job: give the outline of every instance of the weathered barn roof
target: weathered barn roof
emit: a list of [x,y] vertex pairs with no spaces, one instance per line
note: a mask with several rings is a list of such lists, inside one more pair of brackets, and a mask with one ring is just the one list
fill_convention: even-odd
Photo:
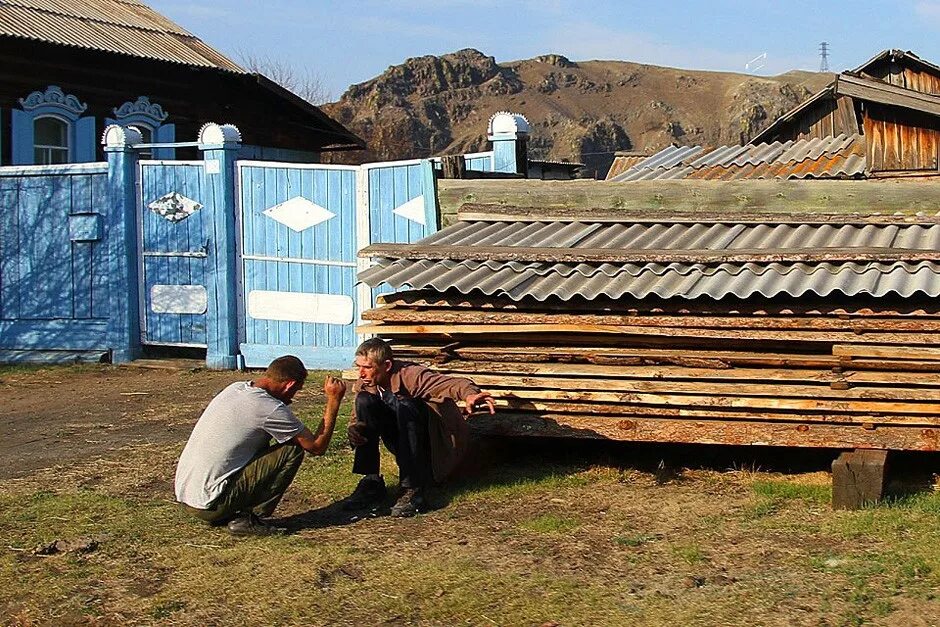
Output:
[[684,147],[670,146],[634,165],[623,173],[607,179],[613,182],[664,179],[705,179],[728,180],[751,179],[856,178],[866,174],[866,154],[863,137],[857,134],[764,144],[751,144],[743,146],[723,146],[708,150],[700,146]]
[[50,43],[223,70],[242,74],[246,71],[187,31],[141,2],[134,0],[84,0],[80,2],[65,0],[3,0],[0,4],[0,35],[25,38]]
[[877,64],[883,61],[903,61],[927,70],[940,76],[940,67],[923,59],[911,51],[905,51],[898,49],[885,49],[864,63],[849,72],[853,74],[859,74],[867,71]]
[[940,295],[940,229],[940,224],[839,224],[661,223],[592,222],[587,218],[583,221],[461,221],[413,245],[372,247],[363,253],[375,256],[378,264],[359,274],[359,280],[374,287],[384,283],[395,288],[448,290],[535,300],[610,297],[712,298],[791,295],[899,296]]

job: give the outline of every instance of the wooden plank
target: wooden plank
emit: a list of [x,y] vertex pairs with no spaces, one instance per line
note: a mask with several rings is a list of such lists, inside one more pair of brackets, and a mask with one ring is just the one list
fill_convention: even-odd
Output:
[[[931,416],[940,427],[940,403],[922,402],[894,402],[886,400],[871,401],[842,399],[836,400],[809,398],[784,398],[757,396],[726,396],[683,394],[658,394],[639,392],[587,392],[556,390],[506,390],[490,389],[498,402],[497,406],[548,411],[588,412],[593,410],[599,413],[630,413],[639,405],[661,407],[690,408],[717,408],[747,411],[767,410],[800,412],[804,415],[810,412],[828,412],[833,415],[845,414],[845,421],[855,421],[851,414],[863,413],[877,415],[902,415]],[[921,417],[915,424],[923,424]]]
[[878,502],[883,496],[886,483],[887,463],[887,450],[857,450],[850,452],[843,452],[832,464],[832,508],[840,510],[857,510],[867,504]]
[[836,94],[889,105],[899,106],[940,116],[940,96],[914,91],[882,82],[844,74],[840,74],[837,79],[836,86]]
[[[617,183],[581,180],[569,181],[510,180],[496,181],[440,180],[439,185],[439,202],[446,222],[453,220],[461,206],[466,203],[500,206],[536,207],[538,217],[567,216],[588,212],[603,217],[604,212],[629,220],[636,216],[665,221],[691,213],[720,221],[735,220],[747,211],[777,214],[807,214],[808,219],[814,219],[813,213],[822,215],[843,214],[847,220],[863,220],[868,216],[890,216],[890,220],[918,219],[915,214],[919,211],[933,217],[940,203],[940,189],[907,181],[800,180],[758,180],[736,181],[678,180]],[[899,211],[903,216],[891,215]]]
[[487,373],[550,376],[594,376],[600,378],[629,378],[673,380],[686,380],[761,381],[766,382],[789,381],[834,383],[844,381],[854,385],[877,384],[908,385],[922,387],[940,387],[940,374],[903,372],[834,372],[830,370],[808,370],[761,368],[734,368],[726,370],[675,366],[606,366],[587,364],[569,364],[561,363],[539,364],[453,361],[442,365],[430,364],[431,368],[439,371],[469,375]]
[[423,310],[388,308],[375,308],[362,313],[363,320],[390,322],[400,322],[481,324],[587,324],[701,328],[820,329],[860,332],[867,331],[929,331],[940,332],[940,321],[891,318],[887,319],[845,319],[833,317],[787,317],[728,315],[724,316],[636,315],[623,314],[553,313],[472,310]]
[[900,346],[896,347],[888,346],[845,345],[833,345],[832,352],[835,356],[858,357],[881,357],[902,360],[908,359],[915,360],[921,360],[940,359],[940,348],[934,348],[918,346]]
[[932,214],[907,216],[855,213],[795,213],[748,211],[725,212],[699,211],[679,211],[668,209],[653,215],[649,211],[569,208],[554,208],[547,211],[543,207],[496,204],[466,203],[459,207],[456,217],[458,221],[475,222],[529,222],[535,220],[543,222],[627,223],[644,224],[725,224],[729,223],[754,225],[758,224],[859,225],[879,225],[919,223],[928,225],[940,223],[940,217]]
[[496,403],[497,413],[523,413],[533,415],[553,414],[558,415],[593,415],[617,420],[636,418],[670,418],[690,420],[717,420],[734,422],[751,421],[791,423],[795,422],[855,425],[871,428],[888,425],[915,428],[940,428],[940,418],[934,415],[893,415],[799,411],[769,410],[744,408],[740,409],[641,405],[609,405],[585,403],[565,403],[557,401],[541,401],[525,404],[520,402],[498,399]]
[[748,340],[769,340],[789,342],[865,343],[886,344],[940,344],[940,334],[928,333],[867,333],[861,335],[849,332],[824,332],[791,330],[779,331],[721,329],[694,329],[647,327],[618,325],[564,324],[483,324],[477,325],[441,324],[396,325],[365,324],[357,328],[358,333],[386,336],[405,335],[480,335],[507,334],[516,335],[542,333],[547,334],[600,334]]
[[877,426],[869,429],[862,426],[819,423],[779,423],[751,421],[692,420],[634,417],[626,420],[585,414],[577,415],[549,414],[534,415],[523,413],[498,412],[494,417],[487,414],[474,415],[469,422],[472,429],[477,432],[504,435],[580,438],[594,438],[640,442],[711,444],[827,448],[879,448],[893,450],[940,451],[940,429],[899,426]]
[[760,249],[715,250],[709,249],[682,250],[670,249],[649,249],[627,250],[621,249],[557,248],[510,246],[463,246],[420,244],[386,244],[372,244],[358,252],[359,257],[419,260],[449,260],[500,261],[562,263],[662,263],[718,264],[727,263],[800,263],[876,262],[899,262],[940,261],[940,251],[927,249],[909,249],[870,247],[866,248]]
[[866,386],[838,389],[822,382],[815,382],[799,385],[777,384],[702,382],[585,378],[539,377],[523,377],[502,375],[476,374],[471,377],[475,383],[503,396],[510,393],[520,394],[515,389],[536,392],[540,390],[581,392],[590,391],[604,391],[619,399],[620,393],[635,393],[702,394],[729,396],[805,397],[827,399],[861,399],[940,401],[940,395],[934,390]]

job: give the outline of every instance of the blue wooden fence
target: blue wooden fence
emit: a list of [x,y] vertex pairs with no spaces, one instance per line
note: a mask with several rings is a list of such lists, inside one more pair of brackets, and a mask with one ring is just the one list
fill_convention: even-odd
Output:
[[108,254],[104,241],[106,234],[106,216],[101,211],[108,199],[106,164],[83,164],[70,166],[32,166],[0,168],[0,353],[10,359],[19,358],[22,348],[38,352],[104,350],[108,348],[106,336],[109,316],[109,289]]
[[[280,354],[297,354],[312,368],[347,367],[360,338],[355,332],[363,311],[373,305],[376,293],[356,283],[355,274],[369,262],[357,258],[357,250],[377,242],[413,242],[439,228],[433,159],[345,166],[236,160],[242,149],[236,128],[209,124],[200,132],[201,161],[138,161],[135,147],[141,140],[133,128],[109,126],[104,139],[108,163],[0,168],[0,360],[73,358],[82,351],[100,354],[109,350],[114,361],[134,360],[146,345],[205,347],[210,368],[263,367]],[[469,170],[488,171],[494,167],[493,151],[466,156]]]

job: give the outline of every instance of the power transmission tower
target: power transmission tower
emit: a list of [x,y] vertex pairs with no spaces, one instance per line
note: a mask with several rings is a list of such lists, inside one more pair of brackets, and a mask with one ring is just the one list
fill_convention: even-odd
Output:
[[830,72],[829,63],[829,45],[826,41],[819,44],[820,58],[820,72]]

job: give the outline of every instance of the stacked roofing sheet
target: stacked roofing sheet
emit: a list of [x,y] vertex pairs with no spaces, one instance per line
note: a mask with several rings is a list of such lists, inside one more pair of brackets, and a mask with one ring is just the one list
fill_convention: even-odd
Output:
[[142,3],[134,0],[84,0],[80,2],[65,0],[3,0],[0,4],[0,35],[25,38],[45,42],[197,66],[207,67],[242,73],[243,69],[182,28]]
[[[359,274],[366,283],[418,289],[382,296],[379,307],[363,312],[360,331],[392,340],[397,358],[422,360],[438,371],[472,378],[493,394],[497,412],[472,414],[469,424],[500,434],[606,438],[632,441],[940,451],[940,307],[940,219],[923,217],[918,224],[876,216],[776,216],[772,223],[753,213],[748,220],[730,214],[701,221],[682,215],[670,221],[626,220],[612,213],[538,220],[518,211],[478,213],[475,206],[463,221],[415,244],[377,244],[362,253],[378,259],[378,265]],[[746,151],[721,157],[720,163],[741,168],[762,158]],[[663,155],[662,163],[694,162],[695,156]],[[780,156],[793,146],[774,147]]]
[[[609,297],[714,298],[787,295],[795,297],[804,295],[887,296],[940,295],[940,262],[931,260],[899,260],[853,261],[851,250],[940,251],[940,224],[919,225],[915,224],[716,224],[670,223],[534,222],[459,222],[421,241],[421,247],[442,251],[440,259],[379,258],[376,265],[360,274],[360,280],[374,286],[384,283],[393,287],[505,296],[517,301],[532,297],[536,300]],[[561,256],[579,250],[610,250],[613,259],[629,251],[683,252],[788,251],[812,255],[831,250],[848,251],[842,261],[778,262],[693,263],[596,261],[577,263],[488,259],[446,259],[448,247],[540,248],[549,258],[554,250]]]
[[700,146],[684,147],[671,146],[634,165],[626,171],[608,180],[615,182],[668,179],[705,179],[726,180],[749,179],[855,178],[865,176],[867,163],[863,135],[841,135],[833,137],[816,138],[766,144],[752,144],[741,146],[723,146],[708,150]]

